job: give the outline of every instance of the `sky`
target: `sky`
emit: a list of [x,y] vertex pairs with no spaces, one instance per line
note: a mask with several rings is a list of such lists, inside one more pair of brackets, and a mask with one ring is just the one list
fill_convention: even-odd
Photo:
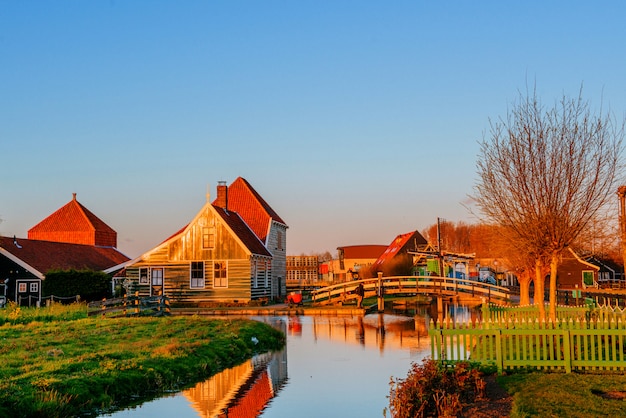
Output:
[[340,245],[389,244],[396,235],[424,229],[442,219],[453,222],[477,223],[479,214],[469,198],[474,192],[479,143],[489,131],[489,121],[505,117],[513,102],[530,87],[547,104],[580,91],[591,106],[623,118],[626,111],[626,3],[619,1],[321,1],[166,1],[152,0],[70,1],[0,0],[0,235],[27,238],[27,230],[70,201],[76,192],[78,201],[118,232],[118,248],[131,258],[150,250],[189,222],[205,203],[207,191],[214,199],[218,182],[245,177],[287,224],[287,255],[335,252]]

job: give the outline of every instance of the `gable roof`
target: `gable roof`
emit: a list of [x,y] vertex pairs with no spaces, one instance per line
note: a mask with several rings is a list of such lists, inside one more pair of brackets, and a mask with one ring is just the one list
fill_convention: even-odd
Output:
[[378,259],[389,246],[383,245],[353,245],[351,246],[346,246],[338,247],[337,249],[343,252],[344,259]]
[[9,238],[0,236],[0,254],[23,266],[41,279],[49,270],[56,269],[66,270],[71,269],[88,269],[98,271],[103,271],[130,259],[113,247],[100,247],[89,245],[66,243],[38,240]]
[[[253,254],[270,257],[272,256],[265,246],[249,227],[246,222],[242,219],[238,213],[220,207],[215,205],[209,205],[224,222],[246,248]],[[158,248],[167,243],[177,238],[184,233],[193,222],[190,222],[160,243],[156,248]],[[199,213],[202,213],[205,209],[205,205]]]
[[412,250],[416,251],[428,244],[427,240],[417,231],[398,235],[391,243],[379,258],[373,263],[372,268],[374,269],[379,268],[386,262],[392,259],[399,254]]
[[258,236],[251,230],[247,224],[238,213],[221,208],[222,207],[212,206],[215,210],[229,227],[237,236],[240,240],[248,249],[251,253],[271,257],[271,254],[260,240]]
[[28,231],[28,239],[79,244],[95,245],[113,247],[117,247],[117,233],[109,226],[76,200],[76,193],[73,193],[72,200],[37,224]]
[[[287,226],[281,218],[244,178],[238,177],[228,188],[227,210],[237,212],[248,225],[260,240],[265,244],[270,226],[270,221],[274,221],[283,225]],[[212,205],[216,205],[218,199],[215,199]]]

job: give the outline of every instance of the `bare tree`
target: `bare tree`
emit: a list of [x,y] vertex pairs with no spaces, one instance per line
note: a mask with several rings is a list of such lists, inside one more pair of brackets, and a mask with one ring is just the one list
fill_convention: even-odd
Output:
[[536,260],[537,276],[545,260],[550,260],[550,318],[556,319],[556,272],[562,251],[574,241],[607,202],[615,188],[625,124],[616,125],[609,114],[592,115],[587,102],[582,100],[582,89],[576,99],[564,97],[551,108],[547,109],[541,104],[535,92],[520,96],[504,120],[490,121],[490,135],[482,140],[477,165],[479,178],[475,187],[477,204],[488,219],[507,229],[525,252]]

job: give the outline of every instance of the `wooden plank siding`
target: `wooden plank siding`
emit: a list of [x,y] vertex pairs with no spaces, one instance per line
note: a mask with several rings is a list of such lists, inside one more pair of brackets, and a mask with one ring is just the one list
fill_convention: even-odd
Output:
[[271,294],[272,298],[284,298],[286,295],[286,234],[286,226],[274,221],[270,221],[270,230],[267,239],[267,244],[266,246],[272,255],[272,282],[273,284]]
[[[172,299],[172,303],[181,302],[195,303],[232,301],[245,302],[258,298],[270,297],[272,290],[272,276],[273,260],[268,256],[252,254],[233,233],[208,203],[187,227],[177,235],[173,236],[126,267],[126,277],[134,282],[136,291],[142,296],[150,296],[151,284],[139,284],[139,273],[141,268],[156,269],[163,268],[163,293]],[[191,288],[191,262],[204,262],[204,288]],[[227,286],[223,287],[216,287],[214,278],[215,262],[225,262]],[[207,233],[208,228],[213,236],[208,240]]]

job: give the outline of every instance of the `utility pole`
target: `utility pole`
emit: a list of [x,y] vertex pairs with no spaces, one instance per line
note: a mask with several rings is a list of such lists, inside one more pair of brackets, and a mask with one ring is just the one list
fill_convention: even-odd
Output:
[[626,277],[626,186],[619,186],[617,194],[619,198],[619,215],[620,237],[620,243],[624,265],[625,273],[625,279]]
[[442,250],[441,233],[441,218],[437,217],[437,231],[438,249],[437,247],[438,255],[438,261],[439,275],[440,277],[444,277],[443,266],[443,254]]

